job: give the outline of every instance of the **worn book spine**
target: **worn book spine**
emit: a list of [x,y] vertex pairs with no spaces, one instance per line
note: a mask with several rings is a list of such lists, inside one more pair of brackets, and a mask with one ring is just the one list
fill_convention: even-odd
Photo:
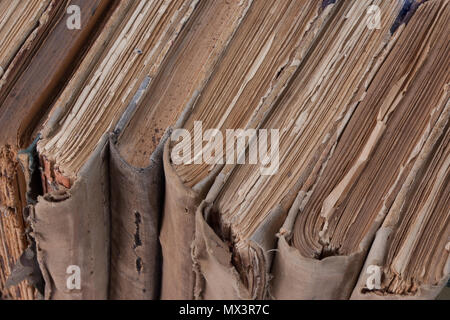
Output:
[[2,174],[0,178],[0,198],[2,214],[0,218],[1,230],[0,234],[5,245],[1,247],[0,258],[6,274],[1,275],[0,289],[5,297],[25,298],[30,299],[34,297],[31,288],[24,283],[19,285],[20,289],[13,289],[9,291],[4,286],[7,277],[12,271],[14,263],[29,244],[25,236],[26,223],[23,218],[24,208],[30,203],[26,196],[28,182],[20,166],[17,158],[20,150],[26,148],[35,137],[36,132],[39,128],[41,119],[77,65],[77,61],[84,53],[91,40],[97,35],[95,31],[105,19],[107,10],[113,5],[114,0],[98,0],[94,1],[78,0],[72,2],[80,7],[81,11],[95,13],[81,15],[81,30],[68,30],[66,15],[67,1],[53,1],[40,19],[40,24],[32,33],[11,63],[7,71],[3,76],[1,81],[0,98],[1,103],[0,112],[0,135],[3,139],[0,148],[0,166]]
[[[165,187],[163,212],[160,236],[163,260],[162,269],[161,299],[167,300],[180,299],[187,299],[192,300],[194,296],[194,274],[191,255],[191,246],[194,239],[195,227],[195,213],[197,205],[206,194],[206,190],[194,190],[185,186],[178,175],[170,159],[170,140],[164,143],[162,160],[164,168]],[[194,106],[202,91],[208,83],[215,71],[216,66],[223,57],[239,26],[254,1],[248,0],[232,6],[234,10],[231,23],[226,25],[218,24],[222,30],[220,34],[221,40],[219,48],[214,47],[211,55],[207,60],[207,64],[199,67],[204,67],[191,96],[186,98],[188,102],[177,121],[171,129],[181,129],[192,112]],[[201,23],[200,28],[209,28],[208,24]],[[214,35],[212,34],[209,41],[214,42]]]
[[[203,201],[198,208],[195,215],[195,239],[192,248],[192,256],[194,263],[193,267],[195,274],[195,282],[194,295],[196,300],[250,300],[256,298],[262,299],[264,296],[259,293],[259,297],[254,296],[242,281],[240,275],[234,266],[232,254],[227,243],[220,239],[216,232],[211,226],[214,222],[209,219],[211,208],[207,201]],[[258,271],[261,266],[255,264],[253,267]],[[262,279],[263,283],[260,287],[264,290],[264,279]],[[265,271],[261,274],[265,275]],[[260,252],[258,248],[255,249]]]
[[195,281],[192,265],[191,250],[191,246],[194,239],[195,227],[194,217],[197,204],[201,201],[201,195],[191,189],[186,187],[180,179],[171,164],[169,150],[169,143],[167,142],[164,149],[163,159],[165,178],[165,194],[163,220],[160,237],[163,253],[162,289],[161,298],[165,300],[182,299],[192,300],[194,297],[194,285]]
[[157,149],[151,159],[151,164],[146,168],[135,168],[125,161],[118,152],[113,137],[110,141],[111,217],[111,260],[110,299],[125,300],[153,300],[159,298],[160,293],[161,261],[161,253],[159,239],[160,218],[162,209],[164,184],[162,157],[162,148]]
[[111,247],[109,299],[118,300],[154,300],[159,298],[160,294],[161,266],[161,251],[159,241],[160,220],[163,203],[164,179],[162,159],[163,145],[167,138],[167,134],[162,140],[159,146],[151,156],[149,166],[145,168],[136,168],[126,161],[121,155],[116,146],[117,140],[149,86],[150,79],[148,76],[144,81],[110,137],[110,171],[111,217]]
[[[52,112],[44,132],[44,138],[51,138],[54,133],[58,132],[60,120],[68,113],[72,111],[73,102],[83,98],[83,93],[89,90],[98,95],[108,90],[110,96],[118,100],[119,93],[109,91],[110,87],[91,86],[99,72],[105,65],[109,67],[102,75],[109,78],[109,72],[118,72],[122,75],[144,77],[141,85],[134,79],[122,82],[130,86],[128,93],[131,93],[137,82],[137,92],[128,105],[123,101],[115,101],[115,107],[120,111],[108,125],[95,130],[114,130],[109,143],[111,149],[107,148],[104,139],[97,143],[97,149],[104,146],[107,157],[97,152],[90,156],[89,162],[107,161],[111,168],[106,169],[108,181],[100,180],[94,183],[85,183],[86,177],[81,173],[69,179],[59,172],[58,163],[52,163],[50,154],[43,159],[45,185],[51,188],[55,185],[71,194],[64,202],[73,216],[84,209],[83,205],[78,206],[70,199],[82,197],[85,193],[96,194],[99,199],[93,202],[90,215],[102,217],[105,210],[110,211],[112,220],[105,220],[105,224],[111,224],[111,236],[106,235],[107,239],[111,238],[111,251],[109,256],[109,242],[104,249],[108,252],[104,263],[105,252],[99,252],[101,258],[94,267],[85,262],[97,253],[89,248],[97,246],[93,243],[95,238],[88,239],[78,245],[76,249],[80,256],[80,268],[91,270],[92,268],[105,269],[106,287],[102,275],[97,288],[86,286],[80,291],[76,289],[61,291],[64,287],[64,279],[60,276],[61,268],[57,265],[53,265],[53,272],[59,275],[55,291],[71,299],[107,299],[155,299],[159,297],[160,262],[158,237],[161,197],[159,192],[164,189],[162,182],[162,164],[154,163],[162,160],[162,146],[150,159],[151,165],[145,168],[135,168],[125,161],[116,146],[117,141],[137,109],[153,78],[157,77],[167,58],[171,53],[182,31],[196,9],[198,1],[185,1],[157,3],[142,1],[138,3],[131,0],[120,2],[104,31],[95,43],[60,99],[61,104]],[[153,63],[143,59],[133,64],[125,55],[119,57],[127,62],[127,65],[113,64],[117,47],[135,52],[137,57],[145,57],[135,49],[134,39],[128,38],[125,31],[118,28],[121,23],[140,25],[143,9],[148,20],[157,17],[168,25],[163,29],[151,24],[146,34],[134,36],[150,47],[153,37],[159,37],[157,43],[159,51],[149,50]],[[75,231],[82,234],[89,232],[98,233],[101,242],[105,243],[103,225],[99,223],[90,230],[87,225],[75,226],[69,224],[68,239],[64,245],[67,250],[71,250],[71,240],[76,236]],[[59,257],[67,266],[73,259],[71,255],[61,256],[59,251],[49,248],[46,253],[50,262]],[[108,202],[105,208],[100,203],[100,184],[104,185],[108,182],[106,193],[111,192],[111,210]],[[98,52],[104,53],[103,47],[111,44],[112,48],[106,57],[99,56]],[[46,293],[46,298],[53,299],[59,296]],[[134,20],[126,21],[125,17],[131,15]],[[90,170],[87,163],[82,172]],[[91,58],[102,63],[92,63]],[[161,8],[155,11],[153,5]],[[49,196],[58,191],[48,192]],[[137,70],[126,69],[132,66]],[[113,37],[119,33],[120,38]],[[113,115],[104,113],[105,117]],[[93,280],[88,277],[84,281]]]
[[288,216],[278,235],[278,241],[271,272],[273,276],[270,285],[270,294],[273,299],[281,300],[285,299],[290,300],[313,300],[317,299],[322,300],[341,300],[348,299],[352,291],[364,260],[364,252],[358,252],[348,256],[333,256],[320,260],[303,256],[296,248],[291,245],[292,231],[294,222],[302,207],[307,196],[304,192],[301,192],[297,198],[289,212]]
[[38,198],[38,202],[34,207],[34,212],[31,217],[31,221],[37,248],[37,258],[45,283],[45,299],[60,300],[104,300],[108,298],[109,278],[110,218],[108,145],[108,135],[104,135],[97,148],[80,172],[78,178],[70,190],[50,192]]

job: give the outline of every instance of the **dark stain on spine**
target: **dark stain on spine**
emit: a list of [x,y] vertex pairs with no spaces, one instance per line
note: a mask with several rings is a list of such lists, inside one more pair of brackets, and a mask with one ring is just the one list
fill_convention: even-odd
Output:
[[137,248],[142,246],[142,241],[140,235],[140,226],[142,222],[141,214],[137,211],[135,211],[135,224],[136,228],[134,236],[134,241],[133,250],[134,250],[137,257],[136,260],[136,269],[139,275],[141,273],[143,267],[143,263],[142,259],[136,252]]
[[135,222],[136,230],[134,236],[134,244],[133,249],[135,249],[143,245],[142,244],[142,243],[140,235],[140,225],[142,222],[141,216],[139,212],[137,210],[135,213]]
[[139,256],[136,260],[136,269],[140,275],[143,266],[142,264],[142,260]]

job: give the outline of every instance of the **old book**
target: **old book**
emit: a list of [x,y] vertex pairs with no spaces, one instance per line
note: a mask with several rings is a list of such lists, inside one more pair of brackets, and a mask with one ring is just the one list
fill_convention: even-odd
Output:
[[[111,298],[138,298],[131,291],[140,292],[135,289],[149,281],[159,285],[154,287],[159,289],[161,260],[158,240],[164,196],[164,177],[162,161],[163,147],[170,132],[169,127],[174,125],[191,99],[205,86],[219,60],[225,55],[226,49],[238,26],[248,11],[251,1],[207,1],[200,2],[179,40],[166,60],[158,76],[152,80],[138,106],[132,104],[121,119],[111,144],[111,163],[110,167],[111,185],[111,194],[115,195],[111,202],[112,210],[112,238],[111,267],[113,271],[110,286],[116,288],[115,292],[111,292]],[[178,245],[184,233],[178,231],[162,234],[164,252],[161,299],[190,297],[184,284],[192,277],[192,268],[187,268],[183,261],[189,261],[190,253],[179,249]],[[151,297],[160,296],[159,292]],[[181,228],[187,228],[185,223]],[[149,267],[153,262],[154,268]]]
[[[224,56],[218,64],[215,71],[202,92],[191,101],[166,147],[164,154],[164,162],[166,177],[166,194],[161,239],[163,250],[163,292],[171,292],[165,297],[190,299],[200,297],[200,292],[195,290],[198,279],[192,269],[191,248],[195,233],[195,211],[223,166],[224,160],[215,161],[220,155],[214,145],[215,141],[221,141],[226,135],[226,130],[237,129],[257,129],[264,117],[269,113],[308,53],[313,41],[333,11],[333,4],[324,8],[321,1],[278,1],[274,3],[262,1],[255,1],[242,21]],[[212,129],[210,137],[203,137],[203,130]],[[173,248],[177,248],[179,256],[170,255]],[[226,150],[220,145],[220,152],[223,156]],[[215,278],[217,285],[221,286],[221,280]],[[239,156],[236,152],[233,156],[233,162]],[[167,269],[169,273],[166,281],[164,273]],[[180,288],[178,292],[171,288]]]
[[[121,1],[111,21],[115,28],[106,28],[59,99],[46,124],[38,148],[44,172],[44,195],[35,207],[35,220],[34,229],[37,235],[38,255],[42,260],[41,265],[47,277],[46,299],[105,299],[109,297],[120,299],[156,298],[159,293],[158,261],[155,260],[154,225],[145,212],[148,201],[137,199],[129,205],[119,203],[121,186],[109,184],[109,134],[117,127],[118,131],[130,111],[150,82],[156,78],[185,26],[197,10],[198,1],[191,0],[175,1]],[[81,270],[81,286],[74,290],[66,286],[67,268],[73,265]],[[120,166],[112,160],[113,171],[112,183],[127,183],[120,177]],[[110,224],[112,229],[111,255],[115,261],[110,266]],[[133,224],[133,237],[128,239],[127,228]],[[110,190],[111,194],[113,215],[112,226],[110,220]],[[131,240],[131,247],[124,242]],[[128,259],[135,254],[136,259]],[[94,64],[91,57],[96,57]]]
[[358,282],[352,294],[352,299],[429,299],[436,298],[449,280],[450,268],[449,250],[450,252],[449,229],[450,186],[449,182],[450,172],[450,97],[448,82],[441,100],[436,102],[434,113],[438,118],[434,124],[427,129],[425,141],[421,143],[421,149],[416,156],[414,164],[404,182],[381,227],[377,232],[374,242],[367,257]]
[[147,300],[156,299],[445,299],[450,276],[450,101],[449,0],[313,0],[226,0],[29,0],[27,5],[17,0],[0,2],[0,62],[0,299]]
[[[315,182],[327,168],[336,168],[330,164],[340,142],[351,148],[352,140],[344,140],[343,133],[354,130],[353,121],[358,121],[359,112],[368,113],[359,103],[364,97],[366,88],[372,81],[403,29],[395,30],[394,26],[403,8],[399,2],[376,2],[383,18],[378,28],[370,28],[366,22],[368,8],[374,3],[370,1],[338,2],[338,9],[326,30],[321,34],[308,58],[273,111],[260,128],[279,130],[279,150],[278,169],[273,175],[262,175],[260,166],[247,164],[224,170],[215,183],[205,203],[198,212],[197,236],[193,255],[202,281],[199,285],[204,298],[215,297],[214,291],[223,294],[227,283],[229,297],[238,298],[273,297],[278,299],[289,298],[349,298],[362,263],[363,253],[352,260],[327,248],[316,252],[310,244],[305,247],[314,252],[302,262],[280,255],[280,262],[297,265],[287,271],[275,268],[272,274],[273,290],[269,291],[269,282],[273,256],[277,242],[276,236],[294,203],[293,214],[297,214],[300,207],[311,201],[309,192],[315,189]],[[328,225],[324,222],[320,226],[298,224],[299,236],[306,237],[308,232],[324,234],[320,241],[330,241],[326,233]],[[325,276],[325,271],[321,272],[321,263],[331,276],[336,276],[336,284]],[[364,229],[354,230],[350,235],[364,236]],[[331,266],[327,265],[336,257],[342,261]],[[306,219],[307,214],[302,212],[297,220]],[[353,276],[344,277],[339,268]],[[219,273],[224,281],[216,281]],[[348,221],[345,226],[351,225],[351,214]],[[286,283],[279,284],[283,276]],[[382,198],[384,194],[380,192],[377,196]],[[373,212],[369,208],[364,214]],[[355,246],[358,253],[359,241]]]
[[[449,1],[434,1],[421,4],[411,18],[406,27],[402,26],[390,51],[354,112],[331,155],[324,164],[312,183],[306,184],[298,195],[298,200],[291,212],[291,217],[279,241],[274,266],[273,295],[278,298],[349,298],[360,273],[363,278],[368,269],[362,268],[368,249],[378,251],[376,243],[372,244],[375,234],[383,222],[390,224],[385,218],[402,188],[409,184],[405,180],[418,160],[418,155],[432,128],[440,127],[437,118],[447,116],[444,111],[446,103],[443,99],[449,79],[448,72],[442,70],[442,65],[448,65],[449,51],[444,43],[449,42],[447,37],[449,6]],[[417,239],[421,238],[421,234],[403,226],[395,232]],[[429,282],[438,285],[433,281],[443,276],[431,270],[423,275]],[[446,209],[437,206],[432,214],[438,219],[446,219]],[[433,241],[445,241],[445,224],[437,228],[443,228]],[[409,260],[405,256],[404,263],[412,262],[421,257],[419,248]],[[449,253],[436,252],[436,259],[447,259]],[[417,273],[414,279],[418,289],[423,281]],[[400,290],[392,293],[398,298],[407,297]],[[299,288],[308,289],[301,293],[293,294]],[[438,269],[441,264],[433,262]],[[419,268],[427,268],[425,263]]]
[[[2,1],[1,5],[7,10],[11,9],[11,13],[5,13],[9,18],[2,21],[2,30],[13,33],[18,37],[4,43],[8,48],[1,46],[5,51],[4,58],[9,61],[7,69],[1,80],[0,99],[0,169],[2,173],[0,177],[0,200],[2,213],[0,219],[1,238],[2,244],[0,254],[2,265],[0,272],[0,290],[5,297],[29,299],[33,297],[33,289],[25,283],[8,291],[5,287],[6,278],[11,275],[13,266],[28,245],[25,233],[27,225],[23,218],[23,213],[26,206],[35,200],[35,195],[28,194],[28,184],[32,182],[26,168],[22,168],[19,164],[18,158],[22,153],[26,157],[27,152],[18,152],[29,147],[35,138],[34,132],[40,127],[40,121],[48,107],[77,65],[77,61],[96,34],[95,30],[100,26],[112,1],[80,1],[71,1],[87,12],[95,12],[81,16],[81,29],[75,32],[67,28],[66,9],[69,5],[69,1],[39,1],[44,7],[36,7],[37,2],[30,6],[22,7],[22,1]],[[15,16],[20,22],[22,9],[37,11],[24,18],[28,20],[16,31],[5,29],[9,24],[8,20]],[[45,8],[39,19],[35,16]],[[29,21],[30,17],[40,20]],[[17,52],[19,41],[22,45]]]

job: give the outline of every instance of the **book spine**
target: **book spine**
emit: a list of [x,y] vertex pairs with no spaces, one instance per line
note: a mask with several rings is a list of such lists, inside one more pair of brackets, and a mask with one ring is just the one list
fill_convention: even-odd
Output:
[[290,239],[292,228],[292,222],[298,214],[301,201],[298,201],[299,197],[291,209],[285,223],[278,235],[279,238],[271,272],[273,276],[270,286],[270,295],[273,299],[280,300],[309,300],[313,299],[330,300],[344,300],[349,298],[357,280],[365,256],[363,251],[358,252],[348,256],[333,256],[320,260],[302,256],[300,252],[294,247],[290,245]]
[[210,205],[207,201],[203,201],[196,212],[195,219],[195,240],[192,249],[192,258],[194,262],[195,280],[195,284],[194,293],[197,300],[249,300],[253,297],[242,281],[239,274],[233,265],[233,258],[228,245],[218,237],[216,233],[211,227],[206,218],[212,209]]
[[195,229],[195,212],[197,207],[201,201],[201,195],[184,185],[171,164],[169,152],[169,143],[166,143],[164,150],[164,159],[163,157],[166,186],[165,191],[164,212],[162,222],[160,237],[163,257],[161,298],[165,300],[186,299],[191,301],[194,297],[194,277],[193,264],[191,256],[191,246],[194,239]]
[[[195,190],[184,185],[177,173],[170,159],[170,141],[164,144],[163,157],[163,162],[165,178],[165,188],[163,213],[160,236],[160,241],[162,249],[162,273],[161,298],[165,300],[180,299],[194,299],[195,276],[192,265],[191,248],[195,235],[195,212],[212,183],[212,179],[206,179],[200,187]],[[224,30],[221,35],[225,41],[221,42],[219,49],[214,48],[213,54],[208,58],[206,68],[197,83],[190,99],[174,125],[174,129],[182,128],[194,109],[197,100],[215,73],[221,60],[226,53],[240,26],[253,4],[253,0],[248,0],[240,3],[237,9],[234,4],[230,7],[234,12],[229,24],[220,26]],[[199,16],[207,14],[207,10],[199,12]],[[210,28],[210,25],[201,25],[200,28]]]
[[160,217],[162,213],[164,182],[162,158],[162,148],[157,149],[152,156],[151,166],[144,168],[135,168],[126,162],[119,153],[112,138],[110,142],[111,215],[111,256],[110,299],[127,300],[153,300],[158,298],[160,293],[161,255],[158,236],[159,236]]
[[108,136],[104,135],[97,148],[80,172],[71,189],[67,191],[55,191],[38,198],[31,221],[37,247],[37,257],[45,282],[45,299],[52,300],[102,300],[108,298],[110,237],[110,221],[108,164]]

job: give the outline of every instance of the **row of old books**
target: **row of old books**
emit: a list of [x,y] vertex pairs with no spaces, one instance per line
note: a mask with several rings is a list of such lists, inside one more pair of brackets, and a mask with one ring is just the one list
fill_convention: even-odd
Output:
[[[97,0],[31,1],[26,7],[22,1],[0,1],[0,34],[5,36],[0,45],[1,80],[0,95],[0,288],[4,299],[398,299],[437,298],[450,277],[450,252],[449,41],[450,4],[448,0],[410,1],[363,0],[359,1],[156,0]],[[81,28],[70,28],[67,19],[78,19]],[[79,7],[79,17],[67,9]]]

